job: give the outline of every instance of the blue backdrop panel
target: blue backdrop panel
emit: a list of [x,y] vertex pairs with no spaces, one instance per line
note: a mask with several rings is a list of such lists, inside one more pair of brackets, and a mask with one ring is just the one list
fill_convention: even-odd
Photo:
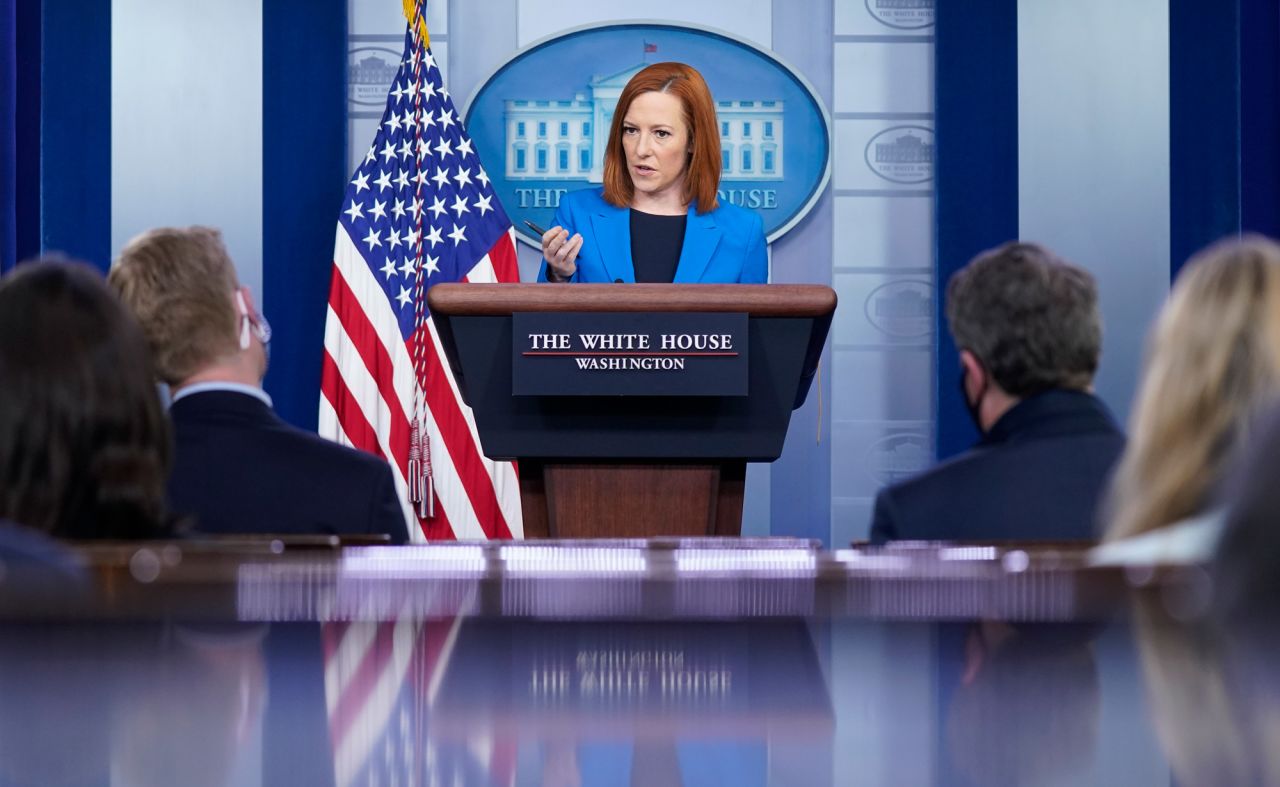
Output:
[[43,251],[59,251],[88,261],[106,271],[111,257],[111,0],[48,1],[43,4],[41,65],[39,173],[40,245]]
[[935,51],[936,160],[936,338],[936,449],[939,460],[971,447],[977,436],[959,391],[960,364],[945,321],[944,298],[947,279],[978,252],[1018,237],[1018,169],[1017,0],[975,0],[970,3],[937,3]]
[[16,5],[15,0],[0,0],[0,45],[3,49],[3,59],[0,63],[0,118],[4,118],[0,126],[0,274],[14,266],[16,254],[16,195],[17,175],[16,171],[17,89],[17,64]]
[[15,0],[14,9],[16,39],[15,44],[13,139],[15,156],[13,206],[14,228],[14,256],[0,265],[10,265],[38,254],[40,249],[40,144],[41,50],[41,0]]
[[1238,232],[1240,226],[1239,43],[1239,3],[1216,0],[1181,0],[1169,4],[1170,48],[1170,178],[1171,276],[1175,276],[1183,263],[1196,250],[1222,236]]
[[265,384],[281,417],[302,428],[314,430],[317,425],[324,326],[336,224],[346,178],[346,0],[272,0],[263,4],[263,310],[273,324],[273,356]]
[[1280,6],[1273,0],[1241,0],[1240,19],[1241,40],[1240,71],[1241,220],[1242,229],[1280,237]]

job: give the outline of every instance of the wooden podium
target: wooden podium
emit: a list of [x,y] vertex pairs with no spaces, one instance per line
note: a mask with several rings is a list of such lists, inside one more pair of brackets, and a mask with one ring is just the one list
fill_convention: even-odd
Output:
[[[525,537],[567,538],[740,535],[746,461],[775,461],[781,453],[791,411],[803,404],[815,373],[836,305],[835,291],[823,285],[523,284],[442,284],[431,288],[427,303],[463,399],[471,408],[486,457],[518,461]],[[745,396],[513,396],[513,314],[534,313],[734,313],[747,315],[748,389]]]

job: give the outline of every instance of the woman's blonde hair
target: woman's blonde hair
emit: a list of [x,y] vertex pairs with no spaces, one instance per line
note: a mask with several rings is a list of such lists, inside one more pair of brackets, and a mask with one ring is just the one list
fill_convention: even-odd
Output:
[[1123,538],[1159,528],[1200,512],[1211,499],[1254,417],[1280,392],[1280,245],[1259,235],[1219,242],[1196,254],[1183,269],[1149,336],[1142,379],[1129,422],[1129,442],[1118,469],[1107,506],[1107,539]]

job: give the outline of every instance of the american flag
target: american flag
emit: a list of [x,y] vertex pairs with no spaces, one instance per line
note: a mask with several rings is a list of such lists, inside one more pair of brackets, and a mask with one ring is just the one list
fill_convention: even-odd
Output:
[[499,787],[514,783],[517,745],[509,738],[459,739],[457,735],[438,734],[451,720],[432,716],[433,701],[445,676],[462,617],[418,622],[407,618],[393,622],[325,623],[321,631],[325,668],[325,693],[334,761],[335,787],[364,787],[453,785]]
[[320,435],[386,457],[393,468],[408,522],[412,541],[523,537],[518,481],[513,463],[490,461],[483,456],[471,411],[462,402],[426,306],[427,289],[441,282],[518,282],[514,231],[466,134],[430,49],[423,17],[425,2],[418,0],[411,8],[403,55],[375,139],[346,189],[338,222],[326,326],[319,422]]

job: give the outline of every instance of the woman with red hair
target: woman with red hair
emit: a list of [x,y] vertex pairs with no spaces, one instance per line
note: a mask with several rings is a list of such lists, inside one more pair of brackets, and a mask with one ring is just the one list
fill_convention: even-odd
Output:
[[717,200],[721,169],[721,146],[714,101],[702,76],[689,65],[670,62],[646,66],[629,81],[619,98],[606,145],[602,188],[581,190],[563,196],[556,214],[556,224],[542,236],[543,263],[538,281],[608,282],[763,283],[767,280],[767,253],[761,218],[756,213]]

